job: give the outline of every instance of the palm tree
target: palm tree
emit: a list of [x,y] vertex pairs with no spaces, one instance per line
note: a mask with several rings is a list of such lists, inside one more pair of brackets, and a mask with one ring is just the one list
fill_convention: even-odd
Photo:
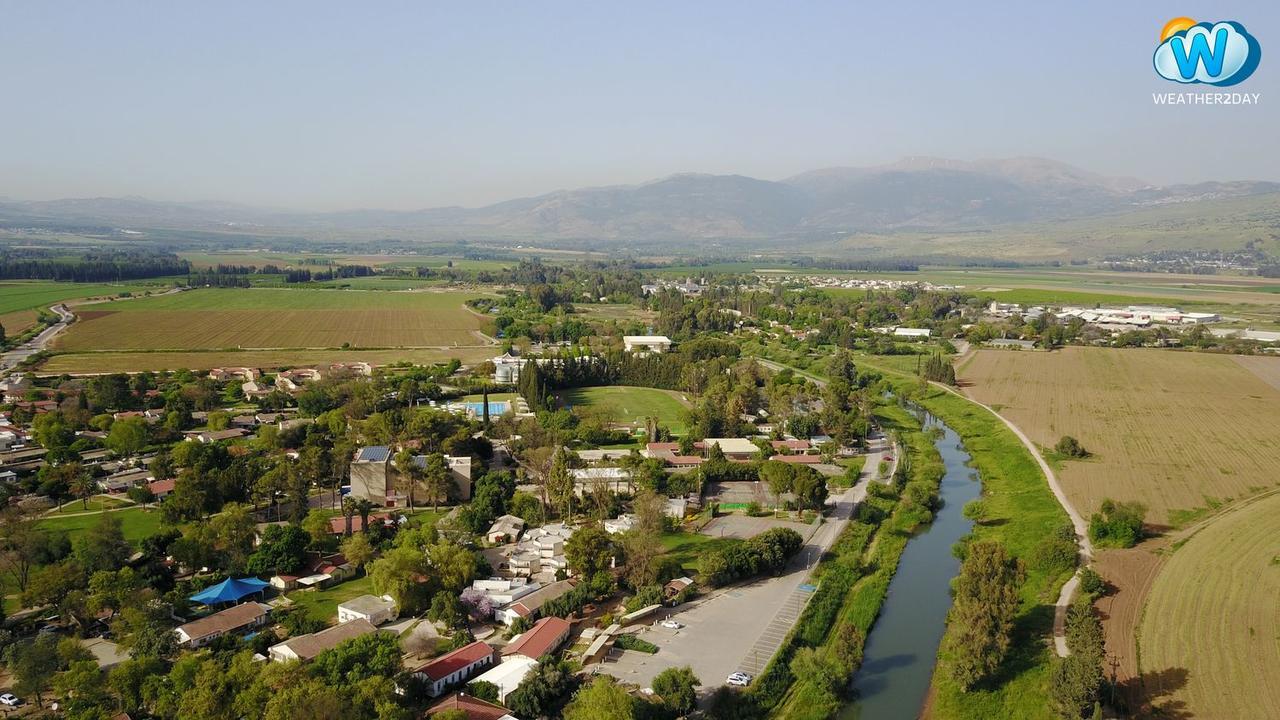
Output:
[[352,517],[357,512],[356,505],[356,499],[350,496],[343,497],[341,509],[344,517],[345,525],[344,536],[349,537],[352,535]]
[[65,466],[65,471],[69,477],[68,487],[73,496],[80,498],[82,502],[82,508],[87,510],[87,500],[97,491],[97,482],[84,471],[78,463],[71,463]]
[[367,499],[363,498],[357,498],[354,502],[354,506],[355,512],[361,516],[362,522],[362,532],[368,532],[368,520],[370,512],[374,509],[375,505]]

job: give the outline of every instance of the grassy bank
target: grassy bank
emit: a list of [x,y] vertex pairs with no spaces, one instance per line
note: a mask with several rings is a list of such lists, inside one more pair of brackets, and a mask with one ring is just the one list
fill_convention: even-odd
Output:
[[1068,575],[1048,575],[1028,562],[1034,547],[1054,528],[1069,523],[1066,514],[1055,500],[1039,467],[1020,441],[993,415],[955,394],[933,388],[916,400],[960,435],[981,477],[988,516],[974,529],[974,539],[1000,542],[1013,554],[1028,561],[1027,581],[1021,591],[1022,604],[1017,618],[1013,647],[998,676],[991,682],[964,693],[943,671],[934,675],[935,696],[931,717],[941,719],[1052,718],[1048,702],[1048,683],[1054,599]]

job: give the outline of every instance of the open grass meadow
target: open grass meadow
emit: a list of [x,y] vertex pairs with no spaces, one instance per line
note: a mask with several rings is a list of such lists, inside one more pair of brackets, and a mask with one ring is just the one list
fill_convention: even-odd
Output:
[[[161,513],[154,509],[130,508],[108,513],[121,521],[123,534],[127,540],[134,544],[159,531],[161,524]],[[62,513],[55,512],[44,517],[38,524],[45,529],[65,532],[69,535],[73,536],[95,525],[100,521],[102,513],[77,513],[79,505],[67,506]]]
[[1064,463],[1058,474],[1069,497],[1086,516],[1096,511],[1104,498],[1140,502],[1149,507],[1148,523],[1177,525],[1197,516],[1202,509],[1250,495],[1280,482],[1275,470],[1280,461],[1280,390],[1228,355],[1171,351],[1068,347],[1051,353],[1023,353],[980,350],[957,369],[968,394],[1003,413],[1041,446],[1052,447],[1063,434],[1076,437],[1092,455],[1089,459]]
[[1272,493],[1233,508],[1213,519],[1172,551],[1151,587],[1143,614],[1140,636],[1141,660],[1140,689],[1152,706],[1143,717],[1218,718],[1280,717],[1280,646],[1280,614],[1277,610],[1280,583],[1280,493]]
[[137,292],[143,288],[138,285],[85,284],[66,282],[34,281],[0,281],[0,322],[9,336],[16,335],[36,324],[38,311],[60,302],[95,297],[113,296],[123,292]]
[[696,575],[700,568],[700,558],[707,552],[731,546],[743,541],[736,538],[725,538],[680,531],[667,533],[661,536],[661,542],[667,555],[674,557],[691,576]]
[[651,388],[616,386],[602,386],[571,389],[560,393],[560,400],[563,406],[576,409],[589,409],[605,413],[615,422],[643,425],[646,417],[656,417],[661,425],[669,429],[673,434],[682,435],[688,431],[684,421],[684,411],[687,405],[679,393]]
[[464,301],[480,293],[440,292],[381,292],[350,290],[240,288],[232,289],[200,289],[176,294],[87,307],[78,312],[81,319],[57,340],[56,349],[64,351],[335,348],[348,343],[356,348],[441,347],[484,344],[481,331],[487,320],[464,307]]

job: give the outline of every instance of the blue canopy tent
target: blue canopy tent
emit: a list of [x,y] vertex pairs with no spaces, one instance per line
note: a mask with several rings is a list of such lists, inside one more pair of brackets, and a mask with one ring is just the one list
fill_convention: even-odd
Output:
[[192,602],[208,605],[236,602],[246,596],[262,592],[269,585],[265,581],[252,577],[238,579],[230,578],[218,584],[211,586],[189,598]]

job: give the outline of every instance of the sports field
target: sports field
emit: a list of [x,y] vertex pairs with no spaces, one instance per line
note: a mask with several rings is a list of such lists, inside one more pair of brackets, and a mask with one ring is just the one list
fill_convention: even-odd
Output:
[[67,351],[334,348],[347,343],[355,347],[445,347],[484,344],[484,338],[478,332],[486,320],[463,306],[464,301],[480,293],[438,292],[385,292],[350,290],[240,288],[234,289],[200,289],[178,294],[84,307],[77,312],[81,319],[57,340],[54,349]]
[[1142,502],[1150,508],[1147,521],[1158,524],[1186,522],[1203,508],[1255,494],[1280,482],[1280,431],[1280,391],[1227,355],[1155,350],[1126,350],[1072,347],[1050,353],[1026,353],[980,350],[960,365],[957,373],[969,396],[996,408],[1042,446],[1051,448],[1063,434],[1075,436],[1094,456],[1088,460],[1067,462],[1058,474],[1070,499],[1088,517],[1107,498]]
[[612,422],[643,426],[646,417],[656,417],[661,425],[678,435],[687,432],[684,420],[685,403],[679,394],[671,391],[637,387],[608,386],[571,389],[560,394],[562,405],[572,408],[589,408],[607,413]]
[[1280,542],[1280,493],[1242,504],[1215,518],[1172,553],[1152,585],[1141,626],[1142,690],[1158,709],[1150,716],[1219,719],[1280,717],[1280,633]]

